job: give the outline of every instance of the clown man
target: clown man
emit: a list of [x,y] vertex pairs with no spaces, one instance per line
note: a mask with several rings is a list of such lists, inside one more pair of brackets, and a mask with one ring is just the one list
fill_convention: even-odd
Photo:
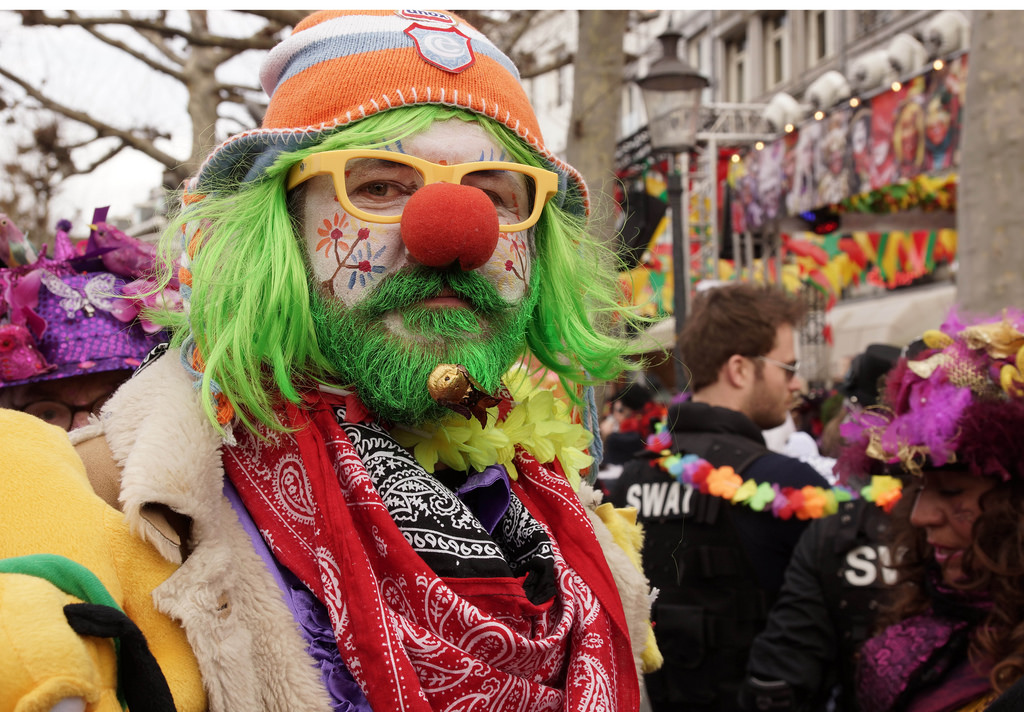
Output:
[[[586,232],[587,191],[580,174],[547,150],[514,66],[489,40],[457,16],[433,11],[317,11],[268,55],[260,75],[271,100],[261,128],[232,137],[209,156],[189,185],[165,239],[166,274],[182,284],[183,310],[155,315],[173,334],[171,346],[117,391],[92,423],[72,434],[92,481],[116,482],[109,504],[174,570],[152,590],[153,607],[181,626],[195,659],[188,665],[161,664],[178,710],[570,711],[636,711],[640,705],[639,672],[659,664],[649,623],[650,591],[638,561],[639,530],[588,486],[597,415],[591,388],[628,368],[618,330],[633,318],[621,312],[613,254]],[[514,375],[525,357],[559,379],[564,400]]]

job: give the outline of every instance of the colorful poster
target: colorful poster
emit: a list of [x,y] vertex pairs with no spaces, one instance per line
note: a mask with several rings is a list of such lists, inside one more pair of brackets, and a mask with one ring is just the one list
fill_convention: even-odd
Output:
[[925,170],[931,173],[940,173],[948,170],[958,163],[959,133],[961,117],[960,113],[966,88],[966,56],[962,56],[953,62],[930,74],[925,94],[924,107],[925,135]]
[[870,188],[873,190],[881,188],[894,182],[896,174],[893,153],[893,119],[906,92],[902,90],[898,92],[884,92],[871,100],[872,121],[870,138],[872,157],[869,169],[870,179]]
[[744,185],[747,181],[747,162],[744,160],[730,164],[727,182],[729,187],[728,207],[731,232],[740,233],[748,231],[743,195]]
[[790,197],[793,193],[793,188],[795,183],[796,149],[798,141],[798,132],[794,131],[785,135],[775,143],[783,145],[782,166],[782,174],[781,197],[783,214],[794,214]]
[[760,152],[757,176],[758,192],[765,221],[772,221],[784,213],[785,209],[784,201],[785,197],[784,161],[786,150],[784,141],[775,141],[765,146]]
[[745,225],[744,231],[756,232],[761,229],[765,221],[765,217],[760,194],[760,187],[758,181],[760,173],[760,165],[763,151],[752,151],[744,162],[744,171],[737,181],[739,200],[742,206]]
[[820,123],[826,124],[820,144],[820,151],[822,170],[818,175],[816,207],[838,203],[850,195],[850,168],[847,161],[848,128],[851,110],[847,107],[836,110]]
[[822,134],[822,121],[811,121],[801,127],[795,148],[795,154],[793,182],[787,202],[791,215],[817,208],[817,190],[820,161],[820,145]]
[[896,179],[912,178],[924,172],[925,144],[924,77],[917,77],[907,82],[897,94],[901,95],[901,99],[893,115],[892,130],[893,161]]
[[872,146],[872,109],[870,104],[864,104],[857,108],[853,113],[848,126],[849,135],[848,144],[849,185],[851,196],[871,190],[871,168],[873,159]]

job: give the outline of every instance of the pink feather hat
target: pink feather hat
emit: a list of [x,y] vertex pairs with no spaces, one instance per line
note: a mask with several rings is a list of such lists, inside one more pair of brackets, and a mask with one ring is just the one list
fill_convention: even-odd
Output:
[[959,468],[977,475],[993,475],[1005,480],[1024,474],[1024,313],[1006,310],[1001,316],[964,322],[954,309],[939,330],[927,331],[922,338],[924,349],[910,358],[902,357],[887,377],[880,404],[860,412],[840,427],[847,444],[837,462],[836,471],[844,478],[891,472],[920,475],[924,469]]
[[[155,347],[168,340],[165,332],[144,318],[141,310],[158,302],[172,305],[180,299],[174,285],[160,294],[142,296],[154,284],[145,278],[115,271],[128,252],[137,253],[137,241],[125,235],[119,242],[116,232],[101,249],[91,240],[84,254],[77,254],[67,235],[71,224],[61,220],[55,242],[55,259],[48,259],[45,248],[32,264],[0,269],[0,388],[115,370],[135,370]],[[136,266],[140,260],[127,260]]]

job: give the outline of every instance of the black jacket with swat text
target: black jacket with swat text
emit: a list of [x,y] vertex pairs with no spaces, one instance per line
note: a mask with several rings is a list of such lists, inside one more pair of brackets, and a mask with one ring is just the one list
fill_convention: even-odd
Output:
[[813,522],[799,540],[786,573],[784,584],[762,633],[754,641],[748,663],[748,679],[744,692],[744,709],[752,712],[767,709],[783,712],[856,712],[855,672],[860,647],[872,632],[874,614],[896,577],[889,548],[883,541],[890,516],[873,503],[861,499],[842,503],[836,514]]
[[[620,477],[610,487],[610,500],[617,506],[634,506],[645,529],[643,557],[645,573],[659,593],[652,612],[656,639],[666,661],[661,670],[645,678],[654,711],[683,710],[690,712],[730,712],[738,709],[738,694],[751,642],[763,626],[796,542],[808,522],[778,519],[770,512],[758,512],[681,484],[649,460],[641,458],[626,464]],[[829,485],[809,464],[767,450],[759,428],[743,414],[723,408],[689,402],[672,406],[667,416],[675,452],[697,454],[717,467],[729,465],[744,478],[795,488]]]

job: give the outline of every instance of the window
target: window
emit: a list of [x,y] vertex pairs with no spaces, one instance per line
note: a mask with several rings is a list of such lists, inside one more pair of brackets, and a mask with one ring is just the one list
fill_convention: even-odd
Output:
[[900,12],[895,10],[859,10],[854,12],[854,39],[859,39],[868,36],[877,32],[897,19]]
[[808,12],[808,20],[807,24],[808,38],[807,44],[809,65],[813,67],[817,63],[824,59],[828,54],[828,28],[827,24],[828,12],[824,10],[813,10]]
[[765,85],[769,88],[776,86],[788,78],[788,44],[786,40],[787,20],[787,14],[777,14],[764,19],[765,51]]
[[745,102],[745,93],[746,36],[726,41],[727,88],[728,100],[732,102]]
[[706,31],[702,31],[697,34],[689,38],[686,43],[686,59],[690,66],[700,71],[702,66],[701,57],[701,46],[703,45]]

